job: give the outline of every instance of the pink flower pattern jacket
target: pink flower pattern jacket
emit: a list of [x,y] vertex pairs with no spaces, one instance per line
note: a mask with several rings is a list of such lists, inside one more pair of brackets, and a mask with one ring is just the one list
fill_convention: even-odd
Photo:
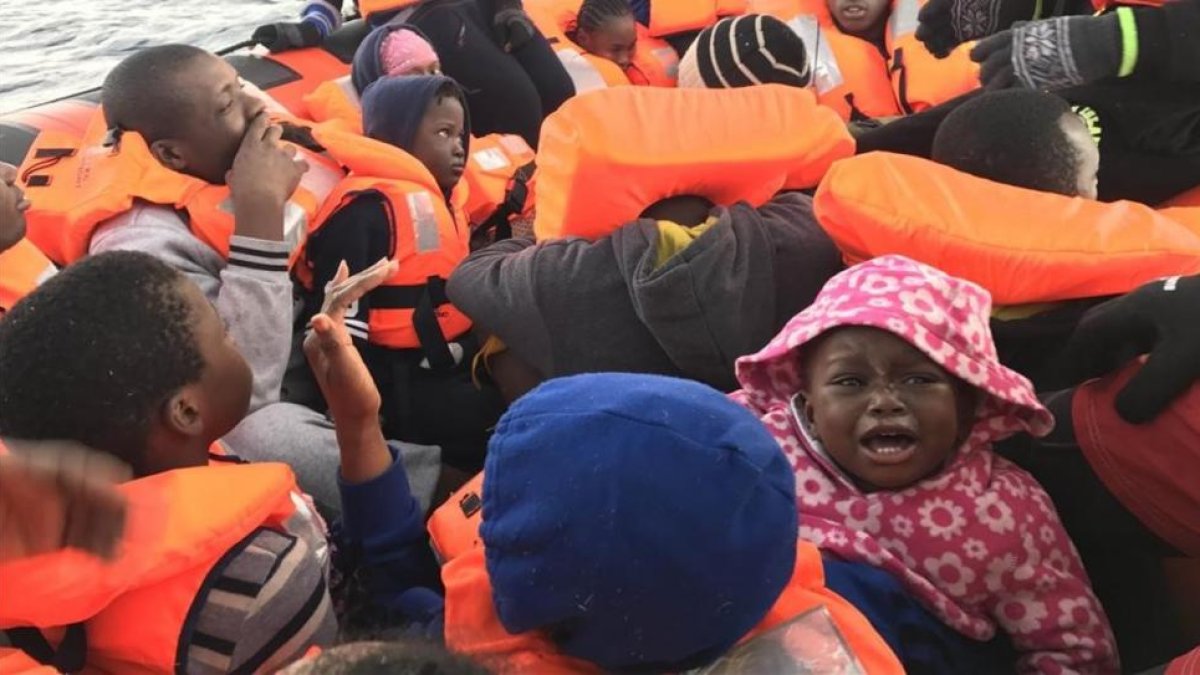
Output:
[[[870,563],[891,573],[948,625],[974,640],[990,640],[998,629],[1009,634],[1019,654],[1018,671],[1048,673],[1117,673],[1118,657],[1109,622],[1048,495],[1030,475],[992,452],[990,444],[1021,430],[1040,436],[1050,431],[1054,420],[1038,402],[1029,381],[999,363],[988,322],[992,300],[983,288],[900,256],[886,256],[852,267],[831,279],[813,304],[794,318],[764,349],[737,362],[737,377],[743,389],[731,396],[759,415],[779,442],[795,471],[801,537],[845,560]],[[968,439],[939,474],[900,491],[861,492],[810,435],[795,397],[802,384],[798,349],[822,333],[842,326],[869,326],[888,331],[913,344],[941,367],[985,393]]]

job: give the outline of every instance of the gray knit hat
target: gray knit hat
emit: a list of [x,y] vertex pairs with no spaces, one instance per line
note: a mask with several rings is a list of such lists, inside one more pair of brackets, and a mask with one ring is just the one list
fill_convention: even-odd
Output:
[[694,88],[730,88],[772,83],[801,87],[807,86],[811,79],[811,70],[803,41],[787,24],[772,16],[752,14],[723,19],[700,33],[680,62],[678,74],[678,86]]

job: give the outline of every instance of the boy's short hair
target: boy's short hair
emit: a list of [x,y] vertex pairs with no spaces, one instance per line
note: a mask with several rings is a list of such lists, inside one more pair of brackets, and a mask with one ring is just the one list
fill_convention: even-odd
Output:
[[931,156],[933,160],[963,172],[998,182],[1025,188],[1074,196],[1078,194],[1079,155],[1062,127],[1063,118],[1073,114],[1065,100],[1053,94],[1028,90],[1007,90],[985,93],[962,104],[948,115],[938,128],[933,143]]
[[111,252],[89,257],[63,270],[22,300],[0,322],[0,436],[21,439],[68,439],[105,451],[136,467],[146,450],[147,438],[156,409],[183,386],[198,381],[205,365],[192,327],[192,312],[179,291],[186,277],[150,255],[136,252]]
[[101,101],[108,127],[138,132],[150,143],[173,134],[173,125],[186,118],[192,110],[189,92],[176,81],[179,74],[201,57],[214,57],[210,52],[190,45],[170,44],[146,48],[124,59],[107,76],[102,87]]

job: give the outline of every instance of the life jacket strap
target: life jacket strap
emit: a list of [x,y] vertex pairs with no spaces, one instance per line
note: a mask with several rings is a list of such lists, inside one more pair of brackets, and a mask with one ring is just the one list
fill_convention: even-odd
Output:
[[32,627],[11,628],[4,631],[12,644],[43,665],[49,666],[62,673],[79,673],[86,665],[87,643],[86,629],[83,623],[76,623],[67,627],[63,639],[56,650],[52,646],[41,631]]

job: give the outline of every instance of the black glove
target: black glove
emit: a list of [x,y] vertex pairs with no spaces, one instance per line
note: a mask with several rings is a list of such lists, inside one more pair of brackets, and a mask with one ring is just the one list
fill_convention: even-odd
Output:
[[507,7],[496,10],[493,22],[493,31],[496,42],[507,52],[511,52],[520,48],[530,41],[537,30],[529,17],[520,7]]
[[921,8],[918,15],[919,25],[914,34],[936,58],[944,58],[959,44],[988,36],[1000,28],[1002,0],[931,0]]
[[980,79],[985,88],[996,89],[1018,86],[1032,89],[1053,90],[1090,83],[1111,76],[1117,75],[1122,57],[1121,31],[1116,14],[1107,14],[1099,17],[1087,16],[1058,17],[1034,22],[1019,23],[1010,30],[999,33],[980,42],[971,52],[971,59],[981,64]]
[[1127,423],[1138,424],[1150,421],[1200,377],[1200,276],[1189,276],[1151,282],[1128,294],[1095,307],[1085,314],[1068,342],[1064,353],[1067,374],[1074,382],[1111,373],[1135,356],[1148,353],[1148,360],[1115,398],[1115,410]]
[[252,35],[252,40],[268,48],[270,52],[275,53],[316,46],[321,43],[322,37],[318,28],[309,22],[290,23],[283,22],[258,26]]

